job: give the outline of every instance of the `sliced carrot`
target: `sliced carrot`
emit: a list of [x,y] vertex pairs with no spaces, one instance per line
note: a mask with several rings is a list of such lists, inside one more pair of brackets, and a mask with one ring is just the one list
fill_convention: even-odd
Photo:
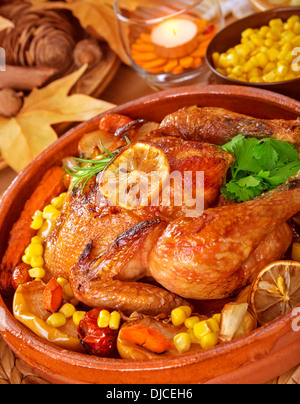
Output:
[[201,67],[203,63],[201,57],[197,57],[199,58],[194,58],[193,67],[193,68],[197,68]]
[[147,62],[155,60],[158,58],[157,54],[153,52],[145,53],[147,52],[135,52],[135,50],[132,54],[132,56],[133,60],[137,63],[138,62]]
[[122,334],[123,338],[133,343],[143,347],[155,353],[159,354],[167,351],[173,348],[172,344],[167,338],[154,328],[148,327],[144,325],[134,325],[127,328],[122,328]]
[[181,59],[180,60],[180,65],[186,69],[191,68],[193,65],[194,60],[193,57],[188,56],[186,57],[185,57]]
[[174,68],[178,66],[178,60],[176,59],[172,59],[174,60],[170,60],[164,67],[164,72],[166,73],[170,73]]
[[184,72],[184,68],[182,66],[177,66],[173,71],[172,70],[173,74],[177,75],[182,73]]
[[192,53],[191,56],[195,58],[201,58],[205,57],[207,49],[208,46],[202,46],[202,43],[197,49],[197,50]]
[[151,36],[150,34],[142,33],[140,37],[144,42],[148,43],[152,43]]
[[46,286],[43,293],[43,306],[44,310],[46,310],[52,313],[54,313],[58,310],[62,303],[63,299],[63,290],[61,286],[57,281],[55,278],[51,278],[51,279]]
[[32,237],[35,235],[36,231],[31,229],[30,227],[34,213],[38,210],[43,210],[44,207],[50,203],[52,199],[61,193],[65,190],[64,179],[65,172],[61,167],[55,166],[46,172],[39,184],[26,204],[19,218],[13,227],[10,233],[7,249],[2,261],[0,268],[0,292],[4,295],[10,294],[13,290],[11,284],[11,278],[13,270],[21,261],[23,255],[26,248],[30,243]]
[[154,52],[155,50],[153,45],[149,44],[142,42],[144,43],[136,43],[132,45],[132,50],[139,52]]
[[128,117],[123,115],[117,114],[108,114],[101,118],[99,125],[99,129],[106,132],[114,134],[117,130],[122,128],[128,124],[132,122],[132,120]]
[[146,63],[143,66],[144,70],[149,70],[155,68],[161,67],[167,64],[167,59],[159,58],[158,58],[154,60]]

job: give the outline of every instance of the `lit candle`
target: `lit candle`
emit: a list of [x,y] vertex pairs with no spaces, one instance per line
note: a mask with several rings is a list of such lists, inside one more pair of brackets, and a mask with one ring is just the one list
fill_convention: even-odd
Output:
[[168,20],[156,26],[151,33],[151,39],[155,47],[156,51],[161,57],[174,59],[177,58],[182,58],[195,50],[198,44],[197,40],[198,28],[196,23],[188,19],[178,18],[174,19]]

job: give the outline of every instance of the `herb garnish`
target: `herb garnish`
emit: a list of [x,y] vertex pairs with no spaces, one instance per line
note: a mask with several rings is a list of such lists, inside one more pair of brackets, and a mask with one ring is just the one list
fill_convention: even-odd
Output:
[[[108,165],[116,156],[117,154],[112,153],[107,150],[104,146],[102,141],[100,140],[101,147],[104,151],[107,157],[104,156],[99,159],[94,160],[88,159],[75,158],[75,162],[76,161],[83,164],[89,164],[86,166],[82,166],[78,167],[76,166],[72,167],[72,171],[66,168],[64,169],[73,177],[77,179],[74,181],[72,190],[78,186],[78,184],[84,181],[81,192],[82,195],[89,180],[99,173],[103,171]],[[125,139],[128,145],[132,144],[126,135]]]
[[261,140],[254,138],[247,138],[242,135],[238,135],[228,143],[221,147],[223,150],[231,152],[235,155],[235,163],[231,166],[230,177],[221,191],[227,200],[234,200],[238,202],[245,202],[255,198],[268,191],[274,189],[285,182],[291,177],[299,172],[300,168],[300,163],[298,151],[293,144],[282,142],[269,138]]

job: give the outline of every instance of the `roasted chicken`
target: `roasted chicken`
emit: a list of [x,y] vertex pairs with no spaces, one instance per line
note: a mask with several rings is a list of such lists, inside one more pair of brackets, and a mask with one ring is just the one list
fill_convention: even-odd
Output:
[[[256,272],[266,264],[283,257],[292,241],[292,229],[286,222],[300,211],[300,184],[297,177],[278,189],[246,203],[220,206],[220,189],[225,182],[228,170],[234,160],[233,154],[222,151],[217,145],[225,143],[239,133],[260,138],[270,137],[300,145],[300,122],[259,120],[216,108],[191,108],[181,110],[165,118],[161,125],[149,133],[137,130],[143,122],[129,124],[124,130],[118,130],[109,151],[120,150],[126,146],[125,134],[132,142],[144,140],[162,149],[169,161],[171,172],[204,171],[204,213],[199,217],[186,217],[189,207],[184,204],[180,206],[147,206],[128,210],[113,206],[100,194],[96,177],[91,179],[85,189],[70,190],[67,202],[53,232],[46,241],[45,260],[48,269],[53,276],[63,276],[69,278],[75,297],[89,306],[105,308],[119,309],[126,313],[137,311],[152,315],[169,312],[180,304],[190,304],[182,299],[220,299],[233,295],[250,282]],[[144,283],[141,279],[147,277],[155,278],[156,282]],[[189,185],[192,191],[197,186],[194,179]],[[171,196],[174,200],[174,190],[171,184]]]

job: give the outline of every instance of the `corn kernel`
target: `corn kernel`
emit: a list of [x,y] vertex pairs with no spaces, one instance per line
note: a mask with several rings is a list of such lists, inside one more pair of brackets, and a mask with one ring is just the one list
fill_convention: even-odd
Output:
[[68,303],[66,303],[60,308],[59,313],[63,314],[66,318],[72,317],[76,310],[74,306],[72,304]]
[[43,246],[40,244],[30,244],[28,248],[25,252],[28,256],[32,257],[35,256],[42,256],[44,251]]
[[44,269],[39,267],[37,267],[30,269],[28,272],[30,277],[33,278],[37,278],[41,279],[45,277],[46,273]]
[[249,28],[242,32],[242,37],[245,38],[249,38],[253,35],[254,31],[253,29]]
[[60,214],[60,212],[55,208],[51,205],[47,205],[49,206],[46,206],[43,212],[43,217],[44,219],[48,219],[54,221],[57,219]]
[[73,315],[73,321],[76,326],[78,326],[81,320],[85,317],[86,313],[85,311],[76,311]]
[[43,267],[44,265],[44,260],[42,256],[33,256],[32,258],[31,256],[30,264],[33,268],[38,267]]
[[182,333],[175,336],[173,341],[176,348],[179,353],[184,353],[189,351],[191,346],[191,338],[189,334],[187,333]]
[[121,318],[121,316],[119,312],[115,311],[113,311],[110,316],[109,327],[110,329],[114,330],[118,330],[120,326]]
[[218,333],[219,331],[219,324],[217,320],[213,318],[211,318],[207,320],[208,327],[210,328],[211,332],[213,332]]
[[186,313],[187,318],[191,316],[192,312],[192,311],[191,307],[187,306],[182,306],[180,307],[183,311],[184,309],[185,315]]
[[51,233],[54,226],[54,224],[51,220],[47,219],[49,220],[45,220],[43,224],[39,230],[39,231],[37,235],[44,240],[48,237],[50,233]]
[[31,227],[31,229],[35,230],[39,230],[43,225],[44,221],[42,217],[38,216],[36,217],[34,217],[30,227]]
[[288,71],[288,66],[282,63],[279,63],[277,67],[277,72],[282,78],[287,75]]
[[300,35],[300,20],[299,20],[295,22],[293,28],[293,30],[294,34],[299,35]]
[[67,299],[73,298],[74,296],[73,292],[69,283],[67,283],[63,288],[63,292]]
[[210,329],[208,324],[206,320],[200,322],[195,325],[193,330],[194,330],[195,337],[200,340],[206,335],[210,333],[211,333],[211,329]]
[[64,286],[68,284],[68,280],[62,277],[58,277],[60,278],[57,278],[57,281],[62,288],[64,288]]
[[213,53],[212,57],[214,65],[217,67],[219,62],[220,56],[221,55],[217,52],[216,52],[214,53]]
[[270,27],[278,29],[279,28],[283,28],[283,23],[282,19],[278,19],[280,18],[276,19],[272,19],[269,23]]
[[107,328],[109,326],[110,320],[110,316],[111,316],[109,311],[105,310],[101,310],[99,314],[99,316],[97,322],[99,328]]
[[219,325],[221,321],[221,313],[220,313],[213,315],[213,317],[212,318],[216,320],[218,323]]
[[274,82],[276,78],[276,73],[273,71],[264,76],[263,77],[264,82]]
[[271,62],[273,62],[277,60],[278,60],[279,56],[279,51],[275,48],[273,47],[271,48],[267,51],[268,57]]
[[200,344],[203,349],[209,349],[214,347],[218,344],[219,340],[219,335],[216,333],[210,333],[201,338]]
[[242,66],[237,66],[233,69],[232,73],[238,77],[242,75],[243,74],[243,70]]
[[184,311],[182,307],[180,307],[173,310],[172,310],[171,314],[172,324],[175,326],[179,326],[183,324],[188,316],[187,315],[185,311]]
[[265,54],[261,52],[255,56],[255,57],[253,61],[257,68],[258,67],[264,68],[267,64],[269,61],[269,60]]
[[62,194],[57,197],[52,199],[51,204],[54,208],[58,209],[58,210],[62,208],[65,202],[66,196],[68,194],[64,193]]
[[43,244],[43,239],[40,237],[36,236],[31,239],[31,244]]
[[22,262],[27,263],[25,264],[30,265],[31,261],[31,257],[29,257],[29,256],[25,254],[24,256],[23,254],[22,261]]
[[188,329],[187,332],[190,336],[191,338],[191,343],[194,344],[199,344],[200,342],[195,336],[193,330],[194,329]]
[[185,323],[185,327],[189,329],[193,329],[196,323],[197,324],[199,322],[199,318],[196,316],[192,317],[190,317],[186,319],[184,325]]
[[58,328],[64,326],[66,323],[66,319],[64,315],[60,313],[53,313],[47,320],[47,324],[55,328]]

